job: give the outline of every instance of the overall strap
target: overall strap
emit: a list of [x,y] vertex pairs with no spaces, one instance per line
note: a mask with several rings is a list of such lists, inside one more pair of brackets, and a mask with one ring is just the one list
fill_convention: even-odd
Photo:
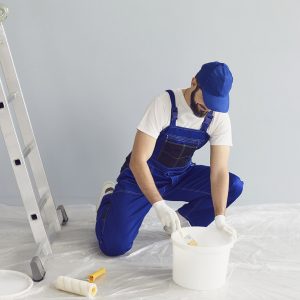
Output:
[[207,113],[200,129],[202,131],[206,132],[213,118],[213,111],[211,111]]
[[171,101],[172,108],[171,109],[171,118],[170,125],[172,126],[176,126],[176,121],[178,114],[178,112],[175,101],[175,95],[173,91],[171,90],[167,90],[165,91],[169,94]]

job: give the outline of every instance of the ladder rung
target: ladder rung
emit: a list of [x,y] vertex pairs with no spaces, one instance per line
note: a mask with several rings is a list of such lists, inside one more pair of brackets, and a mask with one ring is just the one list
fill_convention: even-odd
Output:
[[23,150],[23,152],[22,150],[23,154],[24,158],[25,158],[30,154],[34,147],[34,143],[33,141],[27,145]]
[[16,92],[12,93],[7,97],[7,102],[9,103],[13,101],[15,99],[16,99],[18,93]]
[[39,207],[40,211],[42,211],[45,205],[49,198],[49,194],[47,191],[41,198],[40,202],[39,203]]

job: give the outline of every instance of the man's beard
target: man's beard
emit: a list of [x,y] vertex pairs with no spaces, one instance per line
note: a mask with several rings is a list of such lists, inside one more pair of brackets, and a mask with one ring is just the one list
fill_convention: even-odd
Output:
[[205,111],[201,109],[198,108],[196,103],[195,100],[195,93],[197,92],[198,88],[196,88],[191,94],[191,104],[190,106],[195,116],[202,118],[207,114],[207,111]]

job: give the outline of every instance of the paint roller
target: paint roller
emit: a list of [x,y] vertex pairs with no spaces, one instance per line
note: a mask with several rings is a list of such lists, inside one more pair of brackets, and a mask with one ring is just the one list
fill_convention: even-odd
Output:
[[94,283],[97,278],[105,274],[107,269],[103,268],[99,268],[96,272],[88,275],[88,281],[75,279],[70,277],[64,276],[59,276],[56,281],[55,283],[55,287],[60,290],[71,293],[84,296],[92,297],[96,296],[97,292],[97,285]]

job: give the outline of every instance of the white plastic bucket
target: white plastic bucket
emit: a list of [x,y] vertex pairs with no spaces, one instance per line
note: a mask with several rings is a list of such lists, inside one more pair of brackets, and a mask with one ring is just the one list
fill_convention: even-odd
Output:
[[31,289],[33,285],[33,281],[32,280],[27,274],[16,271],[10,270],[0,270],[0,300],[9,299],[14,299],[19,296],[23,295]]
[[183,234],[190,234],[197,242],[199,246],[191,246],[186,243],[181,234],[177,231],[172,234],[173,252],[173,279],[175,283],[186,288],[197,290],[209,290],[219,288],[225,284],[228,266],[230,251],[234,243],[231,237],[226,233],[219,230],[213,226],[209,227],[188,227],[182,228]]

